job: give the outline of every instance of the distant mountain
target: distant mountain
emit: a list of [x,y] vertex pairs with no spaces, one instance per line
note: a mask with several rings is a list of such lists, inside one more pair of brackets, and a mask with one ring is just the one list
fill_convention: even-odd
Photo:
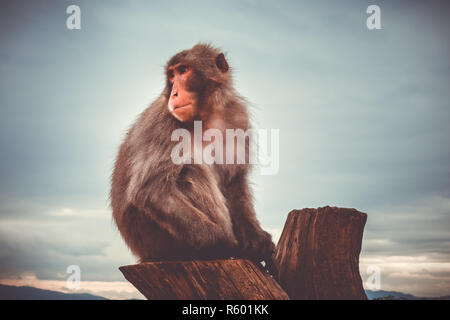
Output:
[[422,299],[417,297],[410,294],[400,293],[402,292],[391,291],[377,290],[379,291],[365,290],[366,294],[369,300],[379,299],[381,298],[392,297],[396,299],[413,300],[417,300]]
[[450,296],[432,297],[417,297],[413,295],[394,291],[389,291],[377,290],[379,291],[365,290],[366,294],[369,300],[450,300]]
[[[109,300],[103,297],[85,293],[65,293],[54,291],[35,288],[34,287],[22,286],[21,287],[4,285],[0,284],[0,300]],[[365,290],[366,294],[369,300],[444,300],[450,300],[450,296],[434,297],[417,297],[413,295],[394,291],[390,291],[378,290],[379,291]]]
[[54,291],[40,289],[32,287],[24,286],[20,286],[22,287],[4,285],[0,284],[0,300],[109,300],[105,298],[85,293],[65,293]]

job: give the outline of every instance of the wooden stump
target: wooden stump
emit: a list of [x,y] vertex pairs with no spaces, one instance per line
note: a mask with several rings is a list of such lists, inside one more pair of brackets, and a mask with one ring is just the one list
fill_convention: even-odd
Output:
[[263,272],[248,260],[235,259],[227,260],[207,260],[164,262],[147,262],[135,265],[123,266],[119,268],[126,278],[130,282],[148,299],[197,299],[202,300],[206,299],[223,300],[233,299],[258,300],[266,299],[285,300],[290,298],[288,296],[273,278]]
[[359,272],[359,257],[364,227],[368,215],[353,209],[327,207],[312,209],[293,210],[289,214],[280,239],[277,246],[276,259],[279,269],[279,283],[292,299],[367,299]]

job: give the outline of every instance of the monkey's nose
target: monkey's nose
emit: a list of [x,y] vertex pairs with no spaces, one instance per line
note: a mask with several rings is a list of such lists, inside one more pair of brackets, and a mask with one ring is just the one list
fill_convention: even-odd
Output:
[[178,93],[176,92],[174,92],[173,96],[176,97],[178,96]]

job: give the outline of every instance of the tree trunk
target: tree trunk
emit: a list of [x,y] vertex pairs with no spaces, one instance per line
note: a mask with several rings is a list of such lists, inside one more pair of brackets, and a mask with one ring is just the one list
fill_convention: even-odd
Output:
[[351,209],[332,207],[327,207],[312,209],[293,210],[289,214],[280,239],[277,246],[276,259],[279,269],[279,283],[292,299],[367,299],[359,272],[359,257],[364,227],[367,218],[367,214]]
[[284,300],[290,298],[272,277],[263,272],[248,260],[236,259],[228,260],[206,260],[163,262],[147,262],[135,265],[123,266],[119,268],[126,278],[130,282],[148,299],[197,299],[202,300],[206,299],[223,300],[233,299],[242,300],[258,300],[267,299]]

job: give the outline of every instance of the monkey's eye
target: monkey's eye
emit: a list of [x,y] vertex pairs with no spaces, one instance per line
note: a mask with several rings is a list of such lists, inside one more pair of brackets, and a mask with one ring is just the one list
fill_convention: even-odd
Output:
[[171,79],[174,77],[174,71],[173,70],[169,70],[168,73],[168,78]]
[[178,73],[181,74],[185,74],[183,73],[187,72],[188,68],[188,66],[182,65],[183,66],[179,66],[178,69]]

